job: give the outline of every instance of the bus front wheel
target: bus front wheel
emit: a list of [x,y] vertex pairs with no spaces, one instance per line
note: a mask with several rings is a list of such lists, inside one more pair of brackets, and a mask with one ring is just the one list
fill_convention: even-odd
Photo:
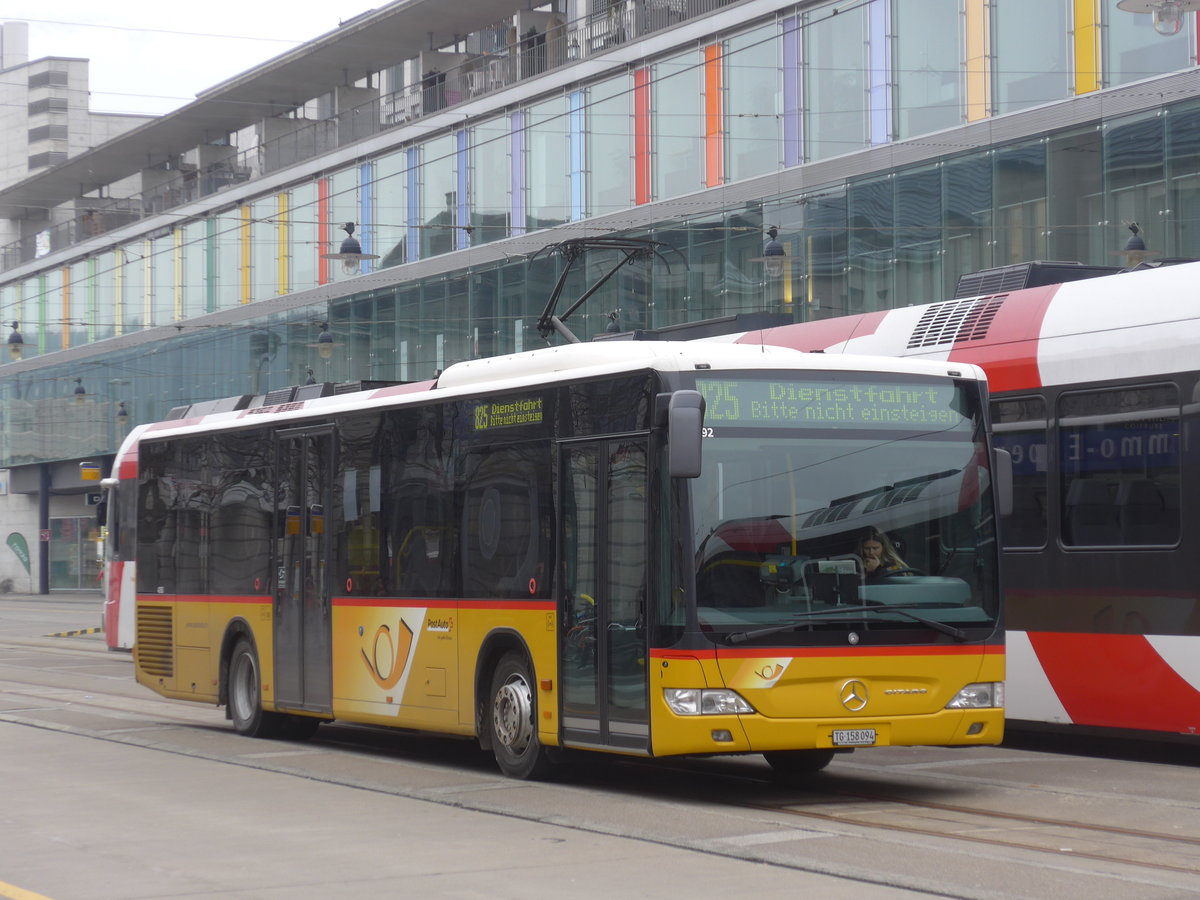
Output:
[[249,640],[242,638],[237,641],[230,659],[228,681],[228,705],[230,717],[237,732],[250,737],[272,737],[277,731],[277,718],[275,714],[263,711],[261,701],[261,679],[256,651]]
[[811,774],[822,770],[833,760],[834,750],[811,749],[809,750],[775,751],[764,752],[763,756],[775,772],[781,775],[798,775]]
[[499,768],[506,776],[522,779],[535,779],[547,776],[553,767],[546,751],[537,736],[536,701],[530,667],[522,654],[511,650],[502,657],[493,674],[491,682],[489,712],[488,716],[492,749]]

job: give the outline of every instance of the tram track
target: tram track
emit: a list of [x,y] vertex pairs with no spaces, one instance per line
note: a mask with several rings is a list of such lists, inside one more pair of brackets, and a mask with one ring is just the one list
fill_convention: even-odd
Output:
[[[1200,875],[1200,838],[1131,828],[1020,814],[927,801],[899,799],[881,793],[875,795],[853,792],[841,792],[842,796],[873,805],[844,812],[799,809],[793,804],[744,804],[748,808],[807,820],[961,841],[1015,850],[1049,854],[1062,858],[1087,859],[1191,875]],[[1041,842],[991,836],[981,833],[998,830],[1038,834],[1046,838]],[[1194,862],[1168,861],[1169,854],[1160,845],[1187,848],[1184,854]],[[904,823],[897,811],[919,811],[923,820],[932,824]],[[1118,838],[1125,843],[1105,842],[1104,838]],[[1120,846],[1126,853],[1113,853],[1113,846]]]
[[[570,765],[560,782],[544,785],[508,781],[495,773],[489,758],[466,743],[387,729],[337,723],[323,727],[314,740],[304,744],[250,741],[233,733],[212,708],[177,706],[152,696],[134,697],[96,683],[71,689],[64,674],[43,669],[15,681],[10,666],[0,687],[12,705],[0,712],[0,721],[42,728],[350,788],[685,849],[950,897],[999,898],[1005,894],[971,888],[930,867],[903,874],[887,868],[887,858],[978,858],[995,867],[1003,861],[1040,877],[1079,878],[1100,868],[1108,888],[1088,895],[1094,899],[1120,896],[1112,890],[1122,885],[1173,889],[1200,876],[1200,834],[1194,805],[1176,795],[1130,793],[1129,804],[1141,804],[1142,824],[1164,824],[1178,818],[1186,832],[1120,824],[1124,795],[1028,784],[1022,778],[1004,784],[994,768],[984,777],[936,774],[923,760],[918,767],[836,763],[822,773],[793,781],[777,779],[757,758],[656,760],[587,757],[584,764]],[[1096,814],[1093,819],[1020,812],[1020,806],[1046,800],[1082,803]],[[847,841],[880,857],[869,862],[849,851]],[[982,804],[946,802],[947,793],[984,800]],[[1128,896],[1187,896],[1189,892],[1160,893]],[[593,799],[580,806],[581,790]],[[1046,896],[1015,891],[1011,896]]]

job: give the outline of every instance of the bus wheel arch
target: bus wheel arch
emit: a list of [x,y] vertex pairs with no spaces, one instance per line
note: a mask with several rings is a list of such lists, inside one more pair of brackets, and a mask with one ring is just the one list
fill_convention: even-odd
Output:
[[233,638],[227,661],[222,666],[225,684],[226,714],[239,734],[260,738],[275,737],[278,733],[283,717],[276,713],[264,710],[262,704],[262,678],[258,652],[251,633],[231,630],[230,634]]
[[476,724],[481,746],[491,750],[501,771],[510,777],[525,779],[545,778],[554,768],[548,748],[540,742],[538,730],[536,675],[530,653],[522,640],[514,633],[501,632],[490,637],[481,650],[476,671]]
[[244,619],[238,618],[228,623],[221,644],[219,662],[219,682],[218,705],[224,705],[226,709],[226,719],[232,718],[229,704],[229,685],[230,665],[235,647],[241,639],[248,641],[257,654],[257,647],[249,624]]

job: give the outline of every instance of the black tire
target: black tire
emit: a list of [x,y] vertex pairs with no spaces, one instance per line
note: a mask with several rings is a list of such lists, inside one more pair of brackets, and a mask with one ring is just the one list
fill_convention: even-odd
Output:
[[499,768],[507,776],[518,779],[533,780],[547,777],[554,768],[546,747],[541,744],[537,734],[537,704],[531,668],[522,653],[511,651],[503,656],[493,672],[486,711],[492,750]]
[[833,750],[813,749],[811,750],[776,751],[763,752],[763,756],[777,774],[790,776],[812,774],[822,770],[831,762],[835,754]]
[[243,637],[238,640],[230,658],[228,674],[228,710],[235,729],[239,734],[260,738],[273,737],[279,732],[280,715],[263,711],[261,699],[261,680],[257,654],[251,642]]

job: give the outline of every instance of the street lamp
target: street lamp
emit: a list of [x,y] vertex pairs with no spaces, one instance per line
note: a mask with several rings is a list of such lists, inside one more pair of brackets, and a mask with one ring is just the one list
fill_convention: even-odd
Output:
[[331,359],[335,343],[333,336],[330,332],[328,322],[322,322],[320,325],[320,332],[316,343],[316,347],[319,356],[323,359]]
[[775,226],[771,226],[765,231],[769,239],[765,246],[761,257],[754,258],[752,261],[763,263],[767,276],[772,279],[777,279],[783,275],[787,267],[788,259],[784,244],[778,240],[778,230]]
[[1124,11],[1137,14],[1151,14],[1152,24],[1157,33],[1164,36],[1172,36],[1178,34],[1182,29],[1184,13],[1200,10],[1200,0],[1119,0],[1117,7]]
[[12,331],[7,340],[9,352],[11,359],[15,361],[21,359],[23,352],[24,344],[23,337],[18,329],[19,323],[15,321],[11,324]]
[[1149,258],[1158,255],[1157,251],[1149,250],[1141,235],[1138,223],[1132,222],[1127,226],[1131,234],[1122,251],[1116,251],[1115,255],[1123,257],[1127,268],[1135,268]]
[[340,260],[345,274],[354,275],[359,272],[361,261],[366,260],[378,259],[379,255],[363,253],[359,240],[354,237],[355,223],[347,222],[339,227],[347,233],[347,237],[343,240],[337,253],[322,253],[320,258]]

